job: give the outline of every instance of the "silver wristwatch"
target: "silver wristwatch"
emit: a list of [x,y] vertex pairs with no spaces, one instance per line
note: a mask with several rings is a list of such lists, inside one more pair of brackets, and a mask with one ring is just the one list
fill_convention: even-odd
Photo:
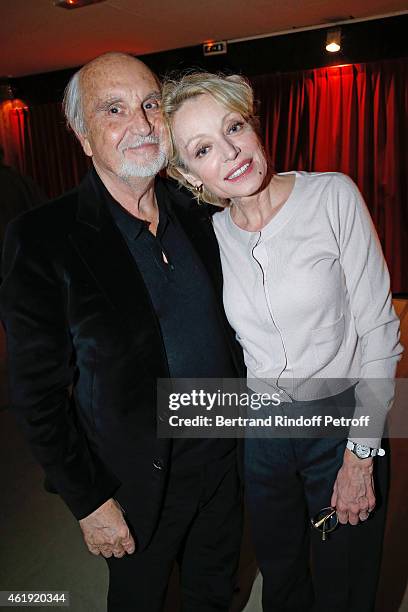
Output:
[[348,439],[346,447],[348,449],[355,454],[358,458],[363,459],[370,457],[379,456],[385,456],[385,450],[381,448],[372,448],[363,444],[355,443]]

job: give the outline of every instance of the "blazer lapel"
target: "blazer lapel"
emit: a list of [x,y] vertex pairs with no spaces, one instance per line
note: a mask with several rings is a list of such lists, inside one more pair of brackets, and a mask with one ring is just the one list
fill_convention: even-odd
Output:
[[130,320],[158,326],[151,301],[140,272],[127,248],[126,244],[109,213],[101,201],[93,179],[89,174],[80,186],[77,222],[70,236],[71,242],[85,265],[91,273],[113,308],[118,311],[118,316],[127,316]]

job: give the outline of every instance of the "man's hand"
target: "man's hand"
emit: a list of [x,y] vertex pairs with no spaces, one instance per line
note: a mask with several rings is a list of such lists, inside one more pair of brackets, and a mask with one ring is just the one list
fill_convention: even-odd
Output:
[[331,506],[336,508],[337,513],[340,523],[345,524],[348,522],[353,525],[357,525],[359,520],[363,521],[367,520],[369,513],[375,508],[375,499],[373,477],[373,458],[361,459],[357,457],[350,451],[346,449],[344,455],[343,464],[337,475],[331,500]]
[[101,554],[106,558],[111,557],[113,555],[118,558],[123,557],[125,553],[132,554],[135,550],[135,543],[133,538],[130,533],[122,512],[119,506],[115,500],[109,499],[92,513],[79,521],[85,542],[90,552],[95,555]]

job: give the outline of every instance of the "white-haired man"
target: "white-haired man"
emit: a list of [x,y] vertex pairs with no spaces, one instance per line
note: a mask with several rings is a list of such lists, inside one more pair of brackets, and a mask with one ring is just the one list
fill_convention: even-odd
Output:
[[143,63],[125,54],[107,53],[84,66],[69,82],[64,102],[67,118],[86,154],[92,158],[93,168],[78,188],[12,223],[6,241],[0,306],[8,337],[12,405],[34,453],[45,470],[48,482],[62,497],[79,521],[89,551],[106,557],[110,572],[108,610],[118,612],[156,612],[162,609],[168,578],[175,559],[179,561],[184,612],[227,611],[231,599],[238,556],[241,526],[240,499],[236,465],[236,443],[232,440],[169,440],[156,437],[156,380],[160,377],[204,378],[237,376],[242,363],[221,306],[221,271],[215,238],[205,213],[156,174],[165,166],[168,146],[160,109],[160,89],[157,79]]

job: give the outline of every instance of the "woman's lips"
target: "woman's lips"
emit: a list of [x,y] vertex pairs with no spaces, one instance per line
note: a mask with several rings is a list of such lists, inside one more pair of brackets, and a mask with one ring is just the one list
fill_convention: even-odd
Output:
[[231,182],[235,182],[239,180],[250,173],[253,169],[253,165],[252,160],[245,160],[234,168],[224,179],[225,180]]

